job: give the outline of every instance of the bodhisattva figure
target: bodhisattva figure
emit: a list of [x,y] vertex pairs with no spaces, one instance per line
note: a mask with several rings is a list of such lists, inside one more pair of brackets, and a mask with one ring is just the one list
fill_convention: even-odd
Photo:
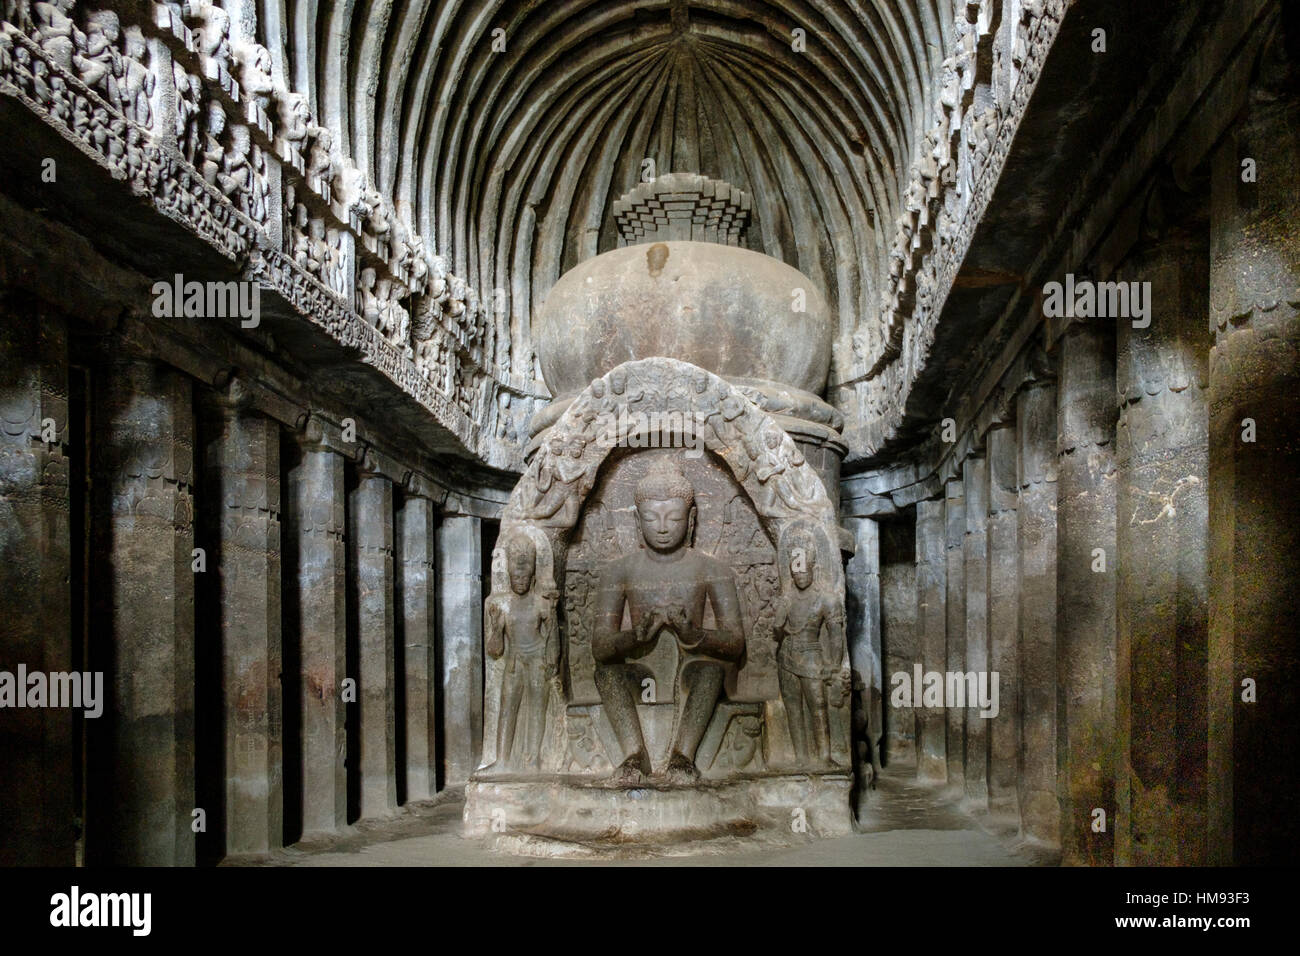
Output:
[[[790,552],[790,570],[795,589],[781,599],[774,624],[774,635],[779,643],[777,658],[779,686],[786,711],[795,752],[802,765],[814,758],[825,767],[831,767],[828,689],[838,674],[839,660],[828,670],[822,637],[825,630],[831,647],[842,647],[844,626],[843,614],[833,596],[814,586],[817,552],[816,543],[808,538],[794,538]],[[842,689],[837,686],[831,693],[839,694],[842,699]]]
[[[497,758],[491,769],[509,769],[525,763],[535,769],[539,766],[549,686],[558,673],[559,645],[555,630],[554,593],[544,593],[535,587],[537,557],[534,543],[524,535],[518,535],[507,541],[506,554],[510,590],[487,598],[485,609],[486,623],[485,652],[493,659],[505,658],[498,723]],[[516,725],[522,720],[523,734],[517,736]]]
[[[694,756],[713,714],[723,685],[726,664],[742,660],[746,645],[734,573],[729,566],[692,548],[691,542],[696,516],[693,487],[674,461],[658,461],[637,485],[633,499],[645,548],[615,560],[599,576],[593,625],[594,678],[607,716],[627,757],[612,776],[618,786],[637,786],[652,773],[626,663],[649,654],[666,632],[677,641],[680,652],[675,733],[665,779],[672,784],[688,784],[700,779]],[[711,603],[717,626],[715,631],[702,628],[706,599]],[[629,613],[631,630],[621,630],[625,603]]]

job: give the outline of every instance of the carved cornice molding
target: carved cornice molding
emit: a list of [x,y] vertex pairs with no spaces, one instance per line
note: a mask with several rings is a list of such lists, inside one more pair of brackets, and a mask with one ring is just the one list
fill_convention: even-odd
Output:
[[1007,56],[1014,62],[1015,78],[1004,101],[991,89],[992,101],[980,107],[973,95],[979,41],[986,35],[993,0],[976,0],[964,3],[967,26],[959,32],[957,48],[946,61],[937,111],[939,119],[925,139],[933,152],[920,156],[909,169],[906,211],[899,219],[891,255],[891,274],[878,319],[861,325],[853,336],[851,355],[842,342],[838,358],[847,372],[829,386],[832,402],[846,412],[846,433],[855,457],[876,453],[902,425],[907,398],[933,344],[946,300],[997,184],[1014,137],[1071,0],[1038,0],[1018,6],[1022,18]]

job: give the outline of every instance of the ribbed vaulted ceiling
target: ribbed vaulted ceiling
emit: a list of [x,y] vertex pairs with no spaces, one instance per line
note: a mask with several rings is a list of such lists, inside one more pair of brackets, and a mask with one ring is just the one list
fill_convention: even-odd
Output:
[[562,271],[617,244],[610,206],[641,177],[644,159],[653,159],[656,172],[696,172],[740,186],[752,195],[754,208],[746,244],[797,267],[820,285],[845,333],[875,305],[909,161],[920,134],[932,118],[932,89],[953,30],[953,0],[846,0],[830,3],[789,0],[537,0],[530,2],[396,0],[258,0],[263,36],[288,86],[309,96],[315,116],[338,133],[340,153],[350,156],[448,262],[481,291],[507,289],[514,348],[529,349],[528,317]]

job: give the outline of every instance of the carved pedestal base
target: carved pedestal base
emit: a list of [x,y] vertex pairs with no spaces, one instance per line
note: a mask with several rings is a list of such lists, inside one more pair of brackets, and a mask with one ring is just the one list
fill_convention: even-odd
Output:
[[468,838],[486,838],[491,849],[526,856],[611,858],[731,852],[753,845],[796,845],[818,838],[847,835],[852,831],[849,797],[851,775],[836,773],[751,776],[713,783],[705,781],[693,787],[617,789],[572,776],[471,781],[466,788],[464,835]]

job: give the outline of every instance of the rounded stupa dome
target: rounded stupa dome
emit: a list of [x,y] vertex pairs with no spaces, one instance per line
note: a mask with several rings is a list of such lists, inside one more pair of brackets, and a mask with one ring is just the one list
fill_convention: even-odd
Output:
[[819,396],[824,390],[829,368],[833,330],[829,310],[821,294],[803,273],[776,259],[750,250],[708,242],[672,240],[619,247],[581,263],[559,278],[536,316],[537,350],[543,378],[555,398],[572,395],[615,366],[627,361],[660,356],[684,360],[727,378],[782,383]]

